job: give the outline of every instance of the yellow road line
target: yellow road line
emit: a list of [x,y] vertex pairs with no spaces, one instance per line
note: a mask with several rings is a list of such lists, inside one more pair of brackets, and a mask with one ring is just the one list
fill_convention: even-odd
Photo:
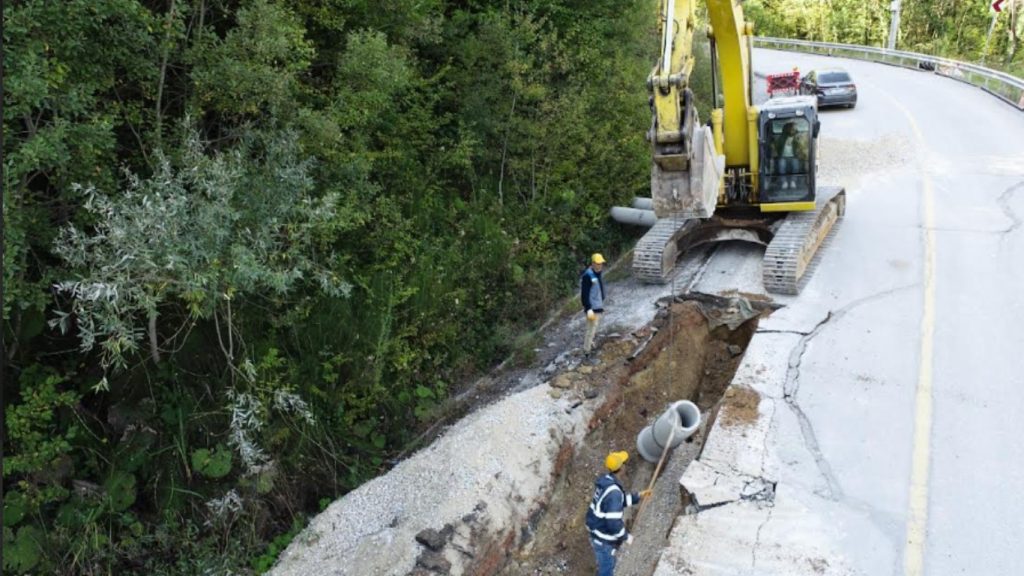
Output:
[[[933,397],[932,389],[935,313],[935,269],[936,263],[934,197],[933,184],[924,159],[919,160],[923,187],[922,212],[925,245],[923,279],[923,310],[920,327],[920,349],[918,379],[915,396],[915,415],[906,538],[904,553],[904,573],[908,576],[920,576],[924,575],[928,512],[928,504]],[[925,140],[913,116],[899,101],[880,90],[907,118],[923,153],[926,149]]]
[[932,383],[935,315],[935,256],[934,201],[931,179],[925,173],[923,205],[925,232],[924,290],[923,312],[920,326],[921,338],[918,380],[915,397],[915,418],[906,541],[904,556],[905,573],[909,576],[924,575],[924,560],[928,514],[928,503],[931,435],[933,411]]

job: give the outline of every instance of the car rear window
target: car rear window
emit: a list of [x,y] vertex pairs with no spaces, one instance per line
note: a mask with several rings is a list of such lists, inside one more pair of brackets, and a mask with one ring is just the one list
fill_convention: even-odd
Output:
[[819,83],[828,83],[851,82],[850,76],[844,72],[827,72],[821,74],[819,78]]

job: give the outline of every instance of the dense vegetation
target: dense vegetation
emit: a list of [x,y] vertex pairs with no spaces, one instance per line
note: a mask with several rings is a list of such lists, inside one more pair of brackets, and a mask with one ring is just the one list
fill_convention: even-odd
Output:
[[[5,350],[4,573],[117,574],[242,574],[266,568],[309,513],[383,470],[454,388],[512,353],[529,351],[528,333],[573,285],[585,255],[599,248],[613,254],[628,240],[606,219],[607,208],[645,190],[649,158],[643,134],[650,120],[643,83],[656,49],[654,1],[495,0],[20,0],[5,8],[3,333]],[[751,0],[745,3],[761,34],[879,44],[888,32],[887,0]],[[901,47],[979,60],[990,21],[983,7],[948,1],[906,3]],[[1013,67],[1016,42],[1005,17],[996,23],[985,61]]]
[[[1003,0],[1001,14],[990,9],[991,2],[956,0],[903,0],[896,49],[947,57],[985,65],[1024,77],[1024,59],[1021,55],[1021,38],[1024,34],[1024,0]],[[757,35],[865,45],[881,47],[886,45],[889,36],[891,0],[749,0],[743,4],[746,15],[754,24]]]
[[543,0],[520,2],[420,0],[27,0],[8,4],[5,17],[4,331],[7,349],[4,573],[193,574],[267,567],[296,519],[380,472],[453,387],[516,350],[516,339],[570,291],[586,255],[599,248],[613,254],[625,239],[606,219],[608,207],[644,190],[647,166],[644,132],[650,120],[643,83],[654,44],[650,2]]

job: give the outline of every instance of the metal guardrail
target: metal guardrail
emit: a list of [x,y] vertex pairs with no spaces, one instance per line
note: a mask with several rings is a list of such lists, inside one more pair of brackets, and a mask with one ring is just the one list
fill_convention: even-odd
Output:
[[858,59],[932,72],[976,86],[996,96],[1020,110],[1024,110],[1024,79],[998,71],[972,64],[929,55],[864,46],[763,37],[754,37],[754,46]]

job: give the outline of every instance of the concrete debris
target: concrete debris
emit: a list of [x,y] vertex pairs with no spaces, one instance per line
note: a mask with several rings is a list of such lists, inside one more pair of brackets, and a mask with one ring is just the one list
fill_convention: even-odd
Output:
[[744,487],[743,478],[729,474],[722,474],[701,460],[694,460],[687,468],[679,481],[684,491],[686,498],[696,511],[725,504],[739,500]]
[[746,321],[761,314],[753,307],[748,299],[741,297],[734,297],[729,299],[728,305],[724,307],[714,306],[709,306],[702,303],[700,309],[703,315],[707,318],[710,330],[722,325],[728,326],[729,330],[735,330]]

